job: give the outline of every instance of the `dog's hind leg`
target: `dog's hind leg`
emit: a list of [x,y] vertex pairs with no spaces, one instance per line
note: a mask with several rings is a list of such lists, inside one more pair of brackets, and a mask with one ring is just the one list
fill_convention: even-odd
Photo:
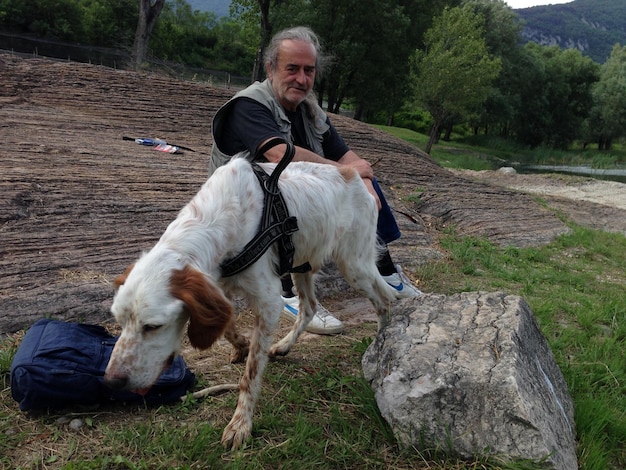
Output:
[[233,346],[235,350],[231,358],[231,363],[239,363],[244,362],[249,352],[249,339],[245,336],[242,335],[237,331],[234,320],[229,325],[229,326],[225,332],[224,336]]
[[379,331],[388,323],[389,319],[391,303],[398,299],[395,290],[388,284],[384,280],[373,262],[364,265],[359,263],[346,263],[338,262],[337,264],[340,271],[349,284],[368,298],[373,305],[377,313]]
[[289,333],[283,338],[271,347],[270,351],[270,357],[283,356],[287,354],[291,349],[299,336],[309,323],[315,314],[317,303],[315,295],[315,289],[311,272],[299,274],[293,274],[294,283],[299,299],[299,313],[297,319]]

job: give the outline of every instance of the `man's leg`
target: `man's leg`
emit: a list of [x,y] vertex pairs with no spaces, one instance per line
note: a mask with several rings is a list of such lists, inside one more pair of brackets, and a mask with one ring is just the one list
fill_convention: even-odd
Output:
[[400,238],[401,234],[394,216],[376,179],[373,179],[373,186],[378,196],[381,203],[381,208],[378,215],[377,228],[378,242],[385,248],[377,263],[378,270],[388,284],[395,288],[399,293],[401,297],[418,297],[423,293],[414,286],[408,277],[404,274],[400,265],[394,263],[387,248],[387,244]]
[[[394,263],[387,248],[387,244],[400,238],[401,234],[394,216],[377,181],[373,179],[373,186],[379,197],[381,204],[377,225],[377,231],[379,242],[385,248],[377,263],[377,268],[387,283],[396,289],[402,297],[417,297],[423,294],[411,282],[409,278],[403,273],[400,265]],[[316,314],[309,324],[306,330],[318,334],[333,334],[340,333],[343,329],[343,323],[334,317],[330,312],[318,303]],[[282,295],[284,303],[283,316],[296,320],[298,313],[298,298],[293,288],[293,283],[290,275],[286,274],[281,278],[283,291]]]
[[[328,310],[321,305],[318,300],[316,311],[314,316],[307,326],[306,331],[318,334],[337,334],[343,332],[343,323],[332,315]],[[299,299],[296,294],[293,282],[290,274],[286,274],[281,278],[282,286],[282,298],[284,303],[283,316],[295,321],[299,313]]]

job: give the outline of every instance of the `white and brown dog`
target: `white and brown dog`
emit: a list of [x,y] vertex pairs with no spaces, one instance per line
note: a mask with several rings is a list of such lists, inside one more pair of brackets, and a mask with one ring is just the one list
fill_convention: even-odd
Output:
[[[180,350],[185,324],[192,347],[207,349],[223,335],[234,345],[238,359],[247,361],[240,387],[238,403],[233,417],[223,432],[222,443],[228,448],[240,448],[251,435],[253,411],[261,386],[261,378],[269,357],[287,354],[314,314],[317,305],[312,274],[332,259],[348,282],[371,300],[378,314],[379,329],[385,323],[391,302],[396,299],[396,291],[383,280],[376,267],[378,252],[376,237],[377,207],[361,179],[353,169],[310,163],[290,163],[280,176],[279,185],[290,214],[297,217],[299,230],[292,235],[295,248],[295,267],[309,261],[312,272],[292,275],[300,299],[299,316],[291,331],[281,341],[271,345],[283,306],[280,279],[275,270],[278,255],[276,247],[270,248],[257,262],[237,275],[221,278],[220,263],[238,254],[256,234],[263,209],[264,194],[249,162],[242,158],[233,158],[228,164],[218,169],[170,225],[155,246],[115,280],[116,292],[111,310],[123,331],[112,353],[104,378],[109,387],[145,393]],[[250,340],[236,332],[234,309],[227,297],[235,293],[244,294],[256,316],[254,331]],[[276,165],[261,164],[269,174]]]

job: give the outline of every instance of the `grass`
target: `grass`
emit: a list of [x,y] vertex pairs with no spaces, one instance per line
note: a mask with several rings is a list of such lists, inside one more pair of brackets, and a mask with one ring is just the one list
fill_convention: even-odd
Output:
[[441,242],[450,255],[446,261],[430,265],[425,276],[431,284],[425,289],[436,288],[436,292],[448,293],[479,290],[488,291],[501,290],[523,296],[531,306],[563,372],[574,401],[578,436],[580,440],[579,459],[582,468],[595,469],[626,468],[626,448],[623,436],[626,436],[626,289],[626,239],[623,235],[585,229],[573,225],[571,234],[561,236],[547,247],[522,249],[497,247],[482,239],[458,237],[452,230],[446,234]]
[[[32,447],[36,451],[20,461],[23,468],[56,468],[79,469],[114,468],[142,469],[147,468],[315,468],[534,468],[512,465],[508,467],[486,460],[459,462],[431,451],[411,452],[396,447],[391,431],[379,414],[371,389],[361,376],[359,360],[374,333],[374,325],[366,325],[364,331],[353,332],[360,340],[347,337],[321,338],[321,343],[298,345],[294,356],[270,364],[266,374],[261,404],[255,420],[254,440],[243,452],[225,453],[219,443],[222,429],[235,405],[235,394],[155,409],[106,409],[84,413],[92,423],[77,435],[68,432],[49,414],[31,420],[17,411],[8,394],[8,360],[16,346],[11,339],[4,342],[1,356],[3,388],[0,414],[0,463],[15,469],[16,448],[23,455]],[[626,237],[572,226],[573,231],[540,248],[501,248],[479,238],[461,237],[448,229],[439,241],[448,258],[425,266],[420,274],[423,287],[428,291],[450,294],[461,291],[505,291],[523,296],[531,306],[563,372],[575,405],[581,469],[626,468],[626,451],[623,438],[626,432],[626,329],[625,309]],[[43,436],[45,447],[33,446],[33,437]]]
[[[626,162],[626,146],[619,142],[615,143],[610,151],[599,151],[590,146],[584,150],[580,144],[576,144],[569,150],[558,150],[542,147],[534,149],[525,148],[500,138],[482,135],[474,136],[465,136],[453,135],[453,139],[448,142],[441,141],[431,149],[431,155],[438,163],[445,167],[458,169],[483,170],[492,170],[504,165],[510,166],[518,163],[525,164],[587,166],[598,169],[607,169],[622,165]],[[428,136],[408,129],[378,125],[374,126],[423,149],[426,145]]]
[[[323,344],[314,345],[315,351],[304,349],[305,354],[271,363],[266,373],[263,392],[255,419],[254,438],[244,451],[226,453],[220,445],[221,431],[236,403],[236,394],[228,394],[202,401],[194,401],[156,408],[107,408],[76,413],[71,416],[89,417],[89,423],[79,433],[72,433],[59,423],[57,414],[29,417],[16,411],[5,388],[2,393],[2,406],[0,412],[0,458],[0,468],[125,469],[186,468],[226,468],[238,469],[281,468],[423,468],[424,454],[403,451],[396,447],[390,429],[379,414],[372,391],[360,373],[360,358],[370,341],[337,337],[320,339]],[[456,463],[454,468],[467,468],[461,463]],[[369,325],[369,335],[373,334],[375,327]],[[7,369],[1,373],[6,378]]]
[[[299,342],[290,355],[271,363],[266,371],[261,400],[255,416],[253,438],[247,448],[238,452],[225,452],[220,444],[221,433],[237,403],[234,393],[162,407],[105,407],[95,410],[73,410],[71,416],[85,420],[83,428],[74,433],[57,420],[62,414],[27,415],[18,411],[10,396],[8,372],[20,335],[4,339],[0,345],[0,468],[49,469],[114,469],[209,468],[250,469],[264,468],[399,469],[537,469],[533,463],[521,462],[506,464],[479,457],[469,462],[456,460],[434,449],[403,449],[397,446],[391,430],[378,411],[373,393],[361,375],[360,358],[376,333],[373,323],[352,327],[347,334]],[[450,228],[441,233],[439,244],[446,257],[423,266],[419,274],[424,291],[450,294],[462,291],[502,291],[524,297],[533,310],[563,372],[574,401],[579,442],[578,457],[582,469],[593,470],[626,468],[626,255],[626,239],[623,235],[591,230],[570,224],[572,231],[545,246],[532,248],[499,247],[483,239],[460,236]],[[198,376],[205,385],[239,376],[241,370],[217,356],[216,365]]]

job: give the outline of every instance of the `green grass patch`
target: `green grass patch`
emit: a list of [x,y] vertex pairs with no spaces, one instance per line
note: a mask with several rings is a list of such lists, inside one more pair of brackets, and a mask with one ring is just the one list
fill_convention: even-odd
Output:
[[8,389],[3,390],[0,411],[0,468],[23,469],[55,468],[69,470],[122,469],[138,470],[163,468],[182,469],[226,468],[231,469],[283,468],[314,469],[480,469],[485,470],[534,468],[524,463],[504,465],[481,457],[469,462],[449,458],[438,449],[403,449],[397,446],[391,430],[380,414],[372,391],[360,372],[360,360],[375,331],[375,325],[369,325],[362,340],[346,337],[322,338],[311,351],[304,343],[298,346],[295,359],[289,356],[269,364],[254,421],[253,437],[245,449],[233,452],[224,450],[220,443],[221,433],[236,405],[236,394],[232,393],[202,400],[155,408],[129,407],[105,408],[73,414],[88,419],[90,424],[77,433],[58,423],[56,414],[27,416],[19,411],[8,395]]
[[[482,170],[492,170],[504,166],[522,164],[587,166],[598,169],[608,169],[623,165],[626,161],[626,147],[620,143],[615,143],[610,151],[600,151],[592,147],[583,148],[580,143],[574,144],[570,149],[562,150],[543,147],[532,149],[521,146],[512,141],[493,136],[478,135],[462,136],[454,135],[450,141],[441,140],[431,149],[431,156],[443,167],[459,169]],[[379,125],[373,126],[403,140],[423,150],[428,140],[427,135],[409,129]]]
[[580,441],[579,458],[582,469],[626,468],[626,449],[623,438],[626,434],[626,288],[626,240],[625,236],[572,226],[572,233],[561,236],[551,244],[540,248],[502,248],[482,239],[458,236],[453,230],[448,230],[440,244],[448,254],[448,259],[427,265],[421,275],[425,290],[450,294],[461,291],[502,291],[524,297],[532,308],[563,372],[575,405],[577,430]]
[[[24,454],[33,443],[33,436],[45,437],[47,451],[34,452],[19,468],[115,469],[184,468],[351,468],[512,469],[535,468],[532,464],[520,462],[506,465],[480,458],[473,462],[450,460],[438,450],[408,451],[397,447],[390,428],[377,410],[375,397],[360,373],[360,358],[371,341],[375,328],[374,324],[357,340],[345,337],[326,337],[311,350],[304,342],[295,349],[296,358],[287,357],[269,364],[254,424],[253,439],[245,450],[225,453],[220,444],[221,433],[236,404],[236,393],[154,409],[107,409],[86,413],[91,422],[81,434],[73,434],[55,423],[56,416],[28,418],[18,411],[8,395],[8,361],[16,347],[12,340],[2,342],[0,360],[4,385],[0,423],[0,467],[16,468],[15,461],[5,455]],[[420,273],[424,290],[449,294],[464,291],[502,291],[524,297],[531,306],[563,372],[574,401],[579,442],[578,458],[582,469],[626,468],[626,450],[623,437],[626,433],[626,244],[625,236],[571,226],[573,231],[540,248],[499,247],[480,238],[459,236],[452,228],[442,234],[440,244],[447,258],[427,264]]]

